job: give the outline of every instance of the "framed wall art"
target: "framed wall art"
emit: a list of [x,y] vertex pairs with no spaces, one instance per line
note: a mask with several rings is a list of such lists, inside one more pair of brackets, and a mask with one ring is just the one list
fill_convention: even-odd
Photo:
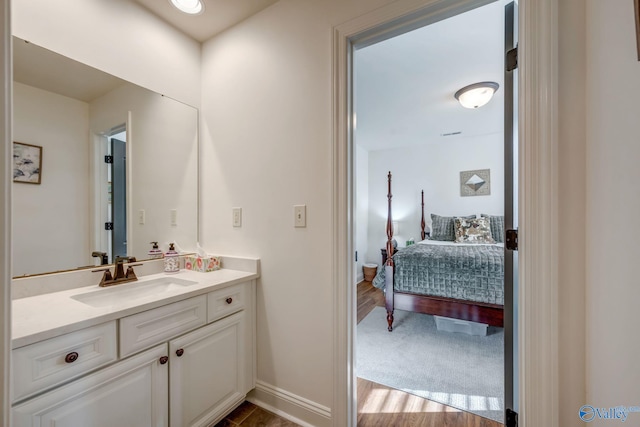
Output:
[[483,196],[491,194],[490,185],[490,169],[483,169],[479,170],[464,171],[460,172],[460,192],[462,197],[473,196]]
[[34,145],[17,142],[13,142],[13,182],[22,183],[37,184],[41,184],[42,156],[42,147]]

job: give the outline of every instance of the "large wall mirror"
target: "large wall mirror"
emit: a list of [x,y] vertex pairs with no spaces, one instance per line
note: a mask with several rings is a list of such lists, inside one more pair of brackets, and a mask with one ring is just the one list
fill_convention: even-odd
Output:
[[[39,183],[28,183],[23,173],[33,173],[35,167],[20,148],[14,150],[13,217],[13,277],[90,267],[104,263],[112,263],[117,256],[135,257],[139,260],[147,259],[151,242],[158,241],[162,250],[172,241],[185,251],[194,250],[198,239],[198,109],[117,78],[25,41],[14,37],[14,140],[42,154],[37,158]],[[19,167],[26,162],[31,171]]]

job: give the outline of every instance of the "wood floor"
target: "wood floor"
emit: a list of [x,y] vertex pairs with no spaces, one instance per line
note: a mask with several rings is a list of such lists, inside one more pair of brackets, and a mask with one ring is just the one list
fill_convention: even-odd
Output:
[[[422,398],[363,379],[357,378],[357,394],[358,404],[357,427],[500,427],[504,427],[501,423],[491,420]],[[298,425],[252,404],[245,402],[214,427],[294,427]],[[372,286],[371,282],[360,282],[357,287],[357,319],[358,323],[377,306],[384,306],[384,297],[382,291]]]
[[245,401],[224,419],[215,425],[215,427],[295,427],[299,427],[299,425],[263,409],[247,401]]

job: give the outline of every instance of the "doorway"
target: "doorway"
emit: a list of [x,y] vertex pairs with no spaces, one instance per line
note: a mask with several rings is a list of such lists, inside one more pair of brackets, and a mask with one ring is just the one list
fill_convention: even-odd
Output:
[[[512,160],[503,161],[504,131],[502,99],[505,83],[502,78],[504,46],[504,9],[506,2],[498,1],[486,6],[474,5],[469,12],[431,20],[429,28],[443,27],[444,23],[471,16],[491,8],[497,9],[500,20],[500,30],[494,38],[495,53],[498,59],[498,65],[493,74],[499,76],[500,91],[489,106],[471,113],[487,112],[492,106],[497,112],[498,122],[482,118],[476,123],[469,115],[462,119],[439,116],[437,112],[404,105],[396,99],[368,97],[363,97],[357,81],[362,65],[358,55],[385,45],[390,46],[389,50],[397,55],[396,59],[386,58],[378,67],[381,75],[390,81],[371,85],[382,89],[376,92],[401,92],[405,99],[416,93],[420,93],[427,107],[448,102],[447,108],[461,108],[452,96],[456,88],[464,84],[452,82],[463,79],[455,74],[463,67],[458,63],[446,64],[444,73],[432,65],[444,63],[456,42],[445,38],[449,35],[480,39],[479,34],[469,36],[462,31],[440,30],[440,35],[430,37],[441,47],[440,57],[430,53],[431,69],[422,72],[419,78],[436,80],[443,74],[451,83],[436,83],[441,92],[431,100],[429,91],[422,91],[412,78],[406,75],[404,81],[410,85],[389,84],[393,79],[401,82],[402,78],[393,77],[390,68],[396,66],[402,58],[409,58],[409,64],[418,62],[418,56],[429,48],[424,40],[413,44],[414,54],[399,49],[395,42],[421,30],[393,28],[394,38],[379,36],[355,44],[352,53],[354,81],[353,86],[353,122],[352,175],[355,181],[353,186],[356,196],[354,228],[355,232],[354,247],[357,252],[356,275],[362,277],[362,264],[376,262],[381,267],[380,254],[384,247],[385,206],[386,200],[386,170],[392,169],[396,178],[393,195],[394,203],[394,221],[392,227],[400,248],[420,239],[419,193],[421,187],[427,186],[427,222],[430,223],[429,212],[440,212],[458,216],[463,214],[462,210],[485,212],[505,220],[505,201],[511,202],[512,196],[506,197],[504,192],[513,190],[513,184],[504,182],[513,179]],[[471,204],[471,198],[466,199],[452,194],[451,189],[460,190],[459,186],[451,184],[464,169],[477,169],[477,161],[483,161],[490,166],[492,193],[479,202],[478,198]],[[433,173],[415,188],[407,184],[422,180],[416,172],[421,166]],[[466,55],[457,55],[470,63],[479,60],[472,55],[487,55],[477,47]],[[362,207],[359,195],[367,186],[365,202],[370,207],[368,216],[362,216]],[[393,122],[395,129],[377,130],[371,123],[378,125],[386,120]],[[384,151],[373,155],[374,161],[362,161],[373,151]],[[484,22],[475,16],[466,24],[468,29],[475,22]],[[415,121],[422,125],[419,131],[409,129]],[[388,111],[395,111],[401,114],[388,120]],[[386,113],[368,110],[380,110],[379,106],[390,106]],[[476,153],[470,146],[486,146]],[[405,151],[404,157],[392,153],[397,150]],[[455,165],[442,159],[458,159]],[[443,102],[445,93],[451,92],[451,97]],[[362,149],[365,144],[373,145],[374,149]],[[483,70],[475,70],[475,75],[483,75]],[[403,72],[411,67],[399,65]],[[508,223],[512,224],[513,217],[510,212]],[[497,158],[501,160],[496,164],[489,162]],[[446,151],[460,150],[457,155]],[[513,341],[507,339],[509,344],[513,350]],[[369,181],[368,185],[362,185],[362,180]],[[422,143],[423,149],[414,148]],[[362,230],[367,230],[364,240]],[[510,395],[506,401],[513,403]],[[483,76],[476,80],[488,80]],[[492,44],[480,41],[481,45]],[[495,131],[496,122],[500,131]],[[508,385],[509,393],[514,389]],[[477,400],[478,396],[468,396]],[[501,413],[505,406],[501,403]],[[363,164],[366,172],[362,174]],[[422,119],[415,117],[422,114]],[[485,71],[484,75],[492,74]],[[492,139],[493,143],[485,141]]]
[[[557,165],[559,93],[558,80],[558,11],[552,0],[520,3],[518,15],[520,48],[517,56],[519,64],[517,116],[518,124],[518,178],[515,184],[520,189],[517,215],[521,237],[518,249],[520,264],[518,270],[518,323],[517,328],[519,345],[517,379],[518,398],[516,402],[522,415],[520,421],[530,425],[557,426],[559,418],[557,361],[559,353],[558,328],[559,306],[557,295],[559,285],[557,243],[559,180]],[[332,262],[334,305],[334,370],[332,416],[335,426],[356,425],[354,358],[354,338],[356,303],[351,286],[355,279],[355,259],[347,255],[355,252],[353,237],[354,193],[352,132],[354,123],[350,77],[354,45],[399,34],[424,25],[438,17],[460,13],[479,5],[473,1],[430,2],[399,0],[379,9],[336,26],[333,32],[333,252]]]
[[129,150],[127,139],[126,124],[121,124],[93,135],[92,160],[93,215],[92,238],[93,256],[101,258],[103,264],[114,263],[117,257],[126,257],[128,253],[127,242],[128,235],[127,218],[127,180],[127,157]]
[[127,168],[126,165],[127,152],[126,131],[123,131],[109,138],[112,159],[109,169],[111,195],[110,193],[111,207],[111,219],[112,224],[111,229],[111,257],[114,263],[118,257],[127,257],[127,225],[126,218],[127,208],[126,185],[127,178],[126,173]]

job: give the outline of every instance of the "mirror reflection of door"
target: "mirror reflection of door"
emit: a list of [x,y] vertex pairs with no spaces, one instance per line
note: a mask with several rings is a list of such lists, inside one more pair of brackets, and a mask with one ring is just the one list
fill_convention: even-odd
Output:
[[110,138],[112,158],[111,169],[111,221],[112,263],[118,256],[127,257],[127,239],[126,208],[126,141],[122,140],[124,135],[119,134],[117,138]]

